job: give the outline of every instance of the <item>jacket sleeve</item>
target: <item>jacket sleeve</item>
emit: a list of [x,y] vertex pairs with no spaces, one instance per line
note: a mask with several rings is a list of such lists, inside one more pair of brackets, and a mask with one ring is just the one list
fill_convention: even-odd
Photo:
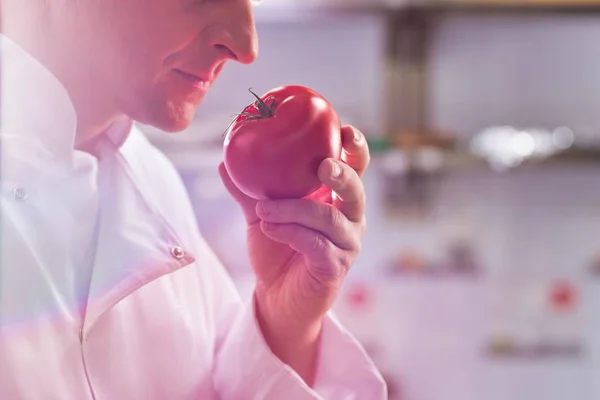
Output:
[[[151,159],[155,163],[159,161],[160,170],[148,174],[161,189],[161,193],[168,193],[169,198],[164,204],[172,204],[172,196],[179,193],[181,198],[178,225],[188,227],[183,232],[190,240],[188,247],[195,249],[198,255],[202,255],[202,263],[196,263],[198,276],[201,283],[206,318],[209,330],[213,332],[213,383],[217,396],[221,400],[307,400],[311,399],[344,400],[354,399],[383,400],[387,398],[387,389],[381,376],[358,342],[330,315],[325,319],[322,333],[316,383],[312,389],[306,385],[298,374],[282,362],[271,352],[260,331],[255,316],[254,302],[244,304],[230,276],[201,235],[194,221],[194,212],[180,177],[170,162],[160,152],[156,151]],[[156,182],[156,176],[169,176],[160,186]],[[164,186],[172,189],[165,191]]]
[[[236,293],[231,293],[230,310],[223,314],[218,328],[222,333],[217,342],[213,378],[216,392],[221,400],[266,400],[351,399],[382,400],[387,399],[387,389],[382,377],[359,343],[339,323],[331,313],[326,317],[322,330],[316,383],[313,388],[308,387],[297,373],[278,359],[270,350],[261,333],[255,314],[254,300],[244,305]],[[228,277],[222,277],[228,281],[223,287],[232,287]]]

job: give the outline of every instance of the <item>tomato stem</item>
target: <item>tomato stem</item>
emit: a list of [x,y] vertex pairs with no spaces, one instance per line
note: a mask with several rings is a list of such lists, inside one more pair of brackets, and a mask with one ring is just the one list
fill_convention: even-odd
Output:
[[271,105],[272,106],[270,106],[255,93],[252,90],[252,88],[248,88],[249,92],[256,98],[255,105],[260,113],[261,117],[265,118],[269,118],[274,116],[274,110],[275,102],[273,101]]
[[234,115],[235,119],[233,119],[228,127],[223,134],[223,137],[225,137],[231,127],[235,122],[238,117],[242,116],[249,120],[257,120],[269,118],[274,117],[277,104],[276,100],[271,96],[266,99],[271,100],[269,105],[268,103],[260,98],[257,94],[252,91],[252,88],[248,88],[249,92],[257,99],[253,104],[257,109],[259,111],[259,115],[249,113],[245,111],[247,107],[240,113]]

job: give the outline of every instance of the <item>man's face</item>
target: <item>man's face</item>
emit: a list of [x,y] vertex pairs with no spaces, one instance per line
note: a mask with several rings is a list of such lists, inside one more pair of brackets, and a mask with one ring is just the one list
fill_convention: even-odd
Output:
[[67,11],[63,32],[66,49],[73,59],[68,62],[75,64],[71,68],[80,87],[95,88],[90,94],[89,104],[102,103],[99,107],[114,108],[145,124],[153,125],[166,131],[179,131],[189,126],[196,109],[228,59],[250,64],[255,60],[258,47],[250,0],[70,0],[65,2]]

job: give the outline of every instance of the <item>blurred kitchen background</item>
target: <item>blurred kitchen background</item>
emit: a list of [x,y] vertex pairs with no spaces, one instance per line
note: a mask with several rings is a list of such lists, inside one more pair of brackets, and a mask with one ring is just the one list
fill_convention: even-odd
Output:
[[226,265],[246,297],[251,292],[252,278],[245,251],[245,227],[242,215],[221,184],[216,168],[222,157],[222,135],[232,116],[252,101],[247,88],[262,92],[284,84],[303,84],[320,92],[336,107],[345,123],[357,126],[368,136],[373,157],[372,165],[364,179],[368,197],[368,229],[362,252],[335,307],[339,319],[359,338],[387,378],[391,400],[600,400],[600,1],[548,1],[370,0],[266,0],[255,8],[261,44],[259,60],[252,66],[229,65],[201,108],[193,126],[182,135],[168,136],[145,127],[150,137],[176,164],[191,194],[201,230]]

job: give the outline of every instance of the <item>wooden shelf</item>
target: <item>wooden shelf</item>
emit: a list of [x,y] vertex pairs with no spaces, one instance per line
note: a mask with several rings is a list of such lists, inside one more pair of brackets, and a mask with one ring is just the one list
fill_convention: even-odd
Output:
[[[372,155],[385,157],[388,153],[398,152],[409,157],[417,155],[422,151],[437,151],[441,160],[441,165],[440,170],[442,171],[466,167],[477,167],[488,168],[489,164],[484,158],[480,157],[464,148],[426,145],[405,147],[384,138],[374,138],[368,140]],[[533,159],[525,160],[518,168],[533,166],[589,164],[600,164],[600,148],[583,148],[575,147],[561,153],[544,158]],[[417,165],[413,165],[417,172],[421,170]]]
[[468,7],[484,7],[495,8],[500,7],[521,8],[525,9],[530,8],[537,8],[541,9],[546,8],[567,9],[580,8],[600,8],[600,1],[596,0],[575,0],[571,1],[559,0],[460,0],[442,1],[444,0],[431,2],[432,5],[439,6]]
[[595,0],[569,1],[536,0],[522,1],[517,1],[495,0],[490,1],[472,0],[454,0],[446,2],[442,1],[433,3],[421,9],[444,13],[458,12],[463,13],[490,13],[530,14],[534,13],[541,14],[550,14],[567,15],[571,14],[586,15],[600,12],[600,1]]
[[276,2],[266,3],[255,8],[255,14],[258,22],[281,22],[293,20],[305,20],[324,19],[336,16],[363,14],[371,14],[392,17],[397,14],[408,12],[422,12],[445,13],[449,12],[504,13],[544,13],[567,14],[587,14],[600,12],[600,0],[454,0],[422,0],[374,1],[358,0],[354,1],[318,0],[289,0],[281,3]]

